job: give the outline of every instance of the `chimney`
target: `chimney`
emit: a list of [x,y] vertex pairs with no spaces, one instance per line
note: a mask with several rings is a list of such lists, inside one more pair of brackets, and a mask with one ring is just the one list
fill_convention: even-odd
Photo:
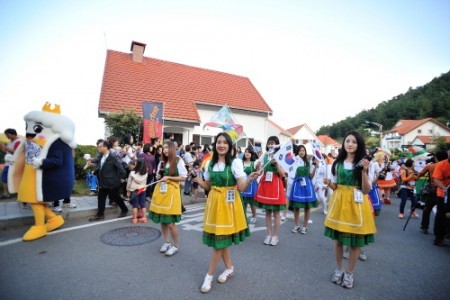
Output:
[[130,51],[132,51],[132,61],[142,63],[143,61],[143,55],[145,50],[146,44],[134,41],[132,41],[131,47]]

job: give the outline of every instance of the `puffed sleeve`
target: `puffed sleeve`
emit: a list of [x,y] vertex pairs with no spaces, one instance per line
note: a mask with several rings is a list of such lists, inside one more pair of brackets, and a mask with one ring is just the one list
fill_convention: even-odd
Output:
[[203,174],[203,176],[205,181],[210,180],[209,167],[209,166],[211,162],[211,160],[210,160],[206,162],[205,166],[205,170]]
[[243,164],[242,160],[238,159],[234,159],[232,163],[231,169],[233,174],[236,179],[242,178],[246,178],[247,176],[245,172],[244,171]]
[[183,159],[179,158],[178,161],[177,167],[178,173],[179,176],[184,177],[186,178],[187,176],[187,170],[185,166],[185,161],[184,163]]

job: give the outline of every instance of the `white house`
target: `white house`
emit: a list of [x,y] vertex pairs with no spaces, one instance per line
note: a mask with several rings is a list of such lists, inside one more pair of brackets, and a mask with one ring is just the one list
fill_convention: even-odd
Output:
[[392,150],[401,148],[402,146],[417,145],[424,145],[429,149],[434,147],[433,141],[438,137],[443,137],[447,140],[450,136],[450,128],[432,118],[425,118],[427,119],[415,120],[399,120],[392,129],[386,131],[382,141],[382,147]]

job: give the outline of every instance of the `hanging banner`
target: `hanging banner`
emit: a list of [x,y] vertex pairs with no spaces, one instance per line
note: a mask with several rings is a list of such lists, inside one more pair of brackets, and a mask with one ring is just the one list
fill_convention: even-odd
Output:
[[162,141],[163,133],[162,129],[163,127],[163,103],[147,102],[142,102],[143,120],[144,120],[143,127],[143,144],[151,142],[151,138],[158,138]]

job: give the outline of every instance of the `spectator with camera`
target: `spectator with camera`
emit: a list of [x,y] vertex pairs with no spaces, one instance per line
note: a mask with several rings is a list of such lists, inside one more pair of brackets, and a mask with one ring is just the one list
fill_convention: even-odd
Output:
[[399,218],[404,220],[404,210],[408,197],[411,201],[411,215],[417,218],[420,217],[415,210],[417,203],[417,199],[414,191],[415,189],[415,181],[418,179],[417,174],[413,168],[414,162],[411,158],[405,161],[405,168],[401,170],[400,176],[402,184],[400,185],[400,189],[398,193],[399,197],[401,198]]
[[431,211],[436,204],[437,198],[437,187],[433,180],[433,174],[436,167],[437,163],[448,158],[448,155],[446,151],[438,151],[434,157],[436,161],[434,161],[426,165],[418,174],[418,178],[425,176],[427,177],[426,183],[422,189],[419,196],[425,200],[425,205],[423,211],[422,220],[420,230],[422,233],[427,234],[429,225]]
[[438,162],[432,176],[437,187],[437,212],[435,217],[435,221],[434,232],[435,236],[434,245],[439,246],[444,246],[444,240],[446,233],[446,226],[450,219],[450,203],[448,199],[448,195],[450,187],[450,149],[447,149],[448,159]]

